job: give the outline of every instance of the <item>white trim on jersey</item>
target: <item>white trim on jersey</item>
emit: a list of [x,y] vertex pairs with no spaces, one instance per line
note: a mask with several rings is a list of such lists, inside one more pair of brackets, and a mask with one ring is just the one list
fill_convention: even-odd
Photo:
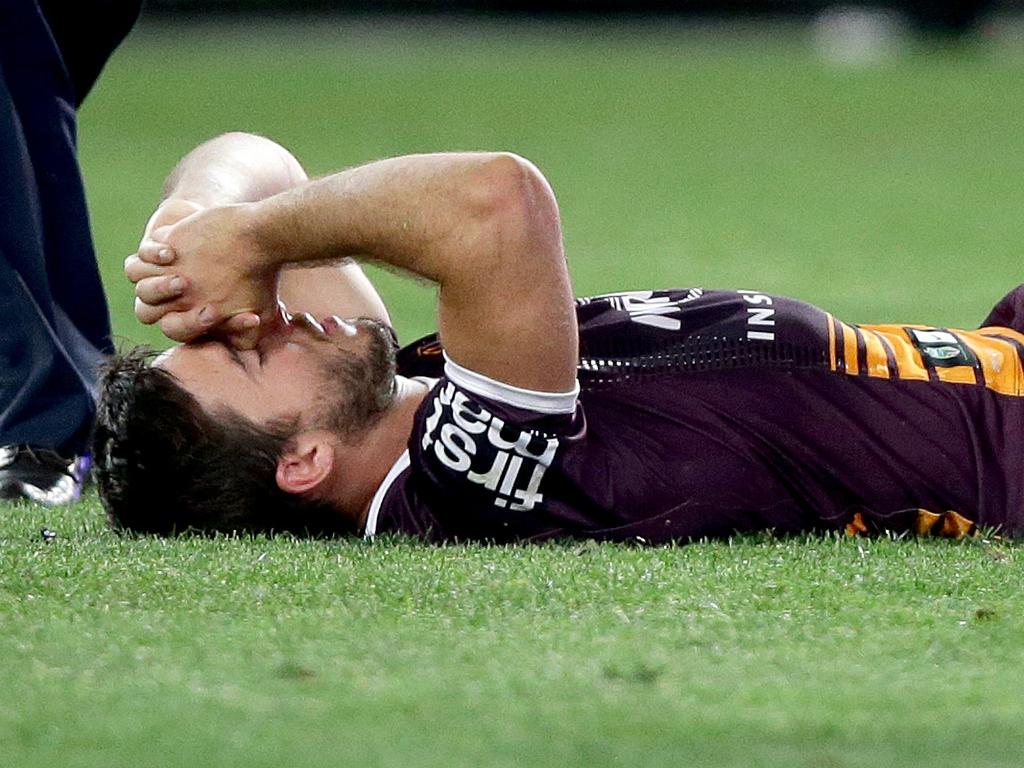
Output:
[[578,380],[574,384],[574,388],[566,393],[546,392],[524,389],[498,381],[463,367],[456,363],[445,353],[445,374],[448,379],[458,386],[483,397],[515,407],[545,414],[570,414],[574,412],[577,399],[580,389]]
[[368,513],[364,530],[364,539],[371,539],[375,536],[380,508],[386,494],[397,478],[411,463],[409,451],[405,450],[392,466],[374,495]]

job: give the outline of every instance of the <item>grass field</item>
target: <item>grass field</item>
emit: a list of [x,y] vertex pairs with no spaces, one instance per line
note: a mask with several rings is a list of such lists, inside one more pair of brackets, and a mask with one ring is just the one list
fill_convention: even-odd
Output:
[[[427,547],[404,541],[132,540],[105,531],[98,502],[92,497],[71,510],[0,506],[0,766],[640,766],[1018,766],[1024,763],[1024,551],[1001,541],[944,542],[762,538],[648,550],[585,543],[538,547]],[[547,172],[559,194],[578,292],[661,286],[755,287],[810,299],[853,321],[913,320],[950,325],[975,325],[1001,294],[1019,281],[1024,227],[1024,57],[996,43],[978,42],[961,49],[920,47],[873,69],[840,69],[818,61],[798,29],[755,31],[592,27],[584,30],[466,25],[416,27],[292,23],[262,27],[143,26],[118,53],[81,116],[82,159],[116,331],[127,339],[159,342],[151,331],[134,326],[119,263],[133,248],[167,170],[196,141],[227,129],[248,129],[277,137],[318,173],[388,154],[455,148],[507,148],[531,157]],[[405,340],[432,328],[430,291],[377,274]]]

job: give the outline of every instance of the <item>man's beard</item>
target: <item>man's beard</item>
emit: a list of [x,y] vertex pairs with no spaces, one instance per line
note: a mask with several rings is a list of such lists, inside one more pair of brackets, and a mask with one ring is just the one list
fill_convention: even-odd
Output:
[[324,360],[321,369],[321,391],[318,396],[322,404],[319,425],[336,433],[344,440],[358,437],[377,422],[393,403],[396,389],[395,384],[397,341],[391,328],[375,320],[362,318],[353,322],[357,327],[366,329],[366,347],[358,352],[340,350]]

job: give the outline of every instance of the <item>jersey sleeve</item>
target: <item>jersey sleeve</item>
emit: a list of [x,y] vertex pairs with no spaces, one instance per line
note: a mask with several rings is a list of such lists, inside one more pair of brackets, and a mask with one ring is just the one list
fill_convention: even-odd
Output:
[[[547,485],[567,441],[575,440],[579,431],[577,399],[579,387],[563,393],[541,392],[514,387],[465,368],[446,357],[444,375],[429,393],[417,416],[409,447],[406,515],[413,527],[430,528],[428,538],[435,540],[473,539],[477,540],[510,541],[534,536],[555,525],[545,503]],[[416,520],[430,521],[426,526]]]

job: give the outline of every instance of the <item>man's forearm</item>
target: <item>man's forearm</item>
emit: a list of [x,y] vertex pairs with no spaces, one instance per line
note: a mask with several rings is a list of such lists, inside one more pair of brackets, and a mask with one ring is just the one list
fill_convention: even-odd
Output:
[[557,204],[548,182],[530,162],[508,153],[464,153],[410,156],[376,162],[314,181],[247,207],[240,229],[258,267],[266,270],[282,264],[357,256],[376,259],[439,284],[438,327],[449,356],[461,365],[506,383],[529,389],[564,392],[574,384],[577,339],[571,287],[564,257]]
[[380,161],[319,179],[252,205],[252,232],[258,247],[267,257],[290,263],[355,256],[379,260],[443,284],[466,272],[464,260],[483,253],[496,255],[505,244],[495,229],[514,220],[521,197],[519,166],[526,161],[499,153],[463,153],[410,156]]

